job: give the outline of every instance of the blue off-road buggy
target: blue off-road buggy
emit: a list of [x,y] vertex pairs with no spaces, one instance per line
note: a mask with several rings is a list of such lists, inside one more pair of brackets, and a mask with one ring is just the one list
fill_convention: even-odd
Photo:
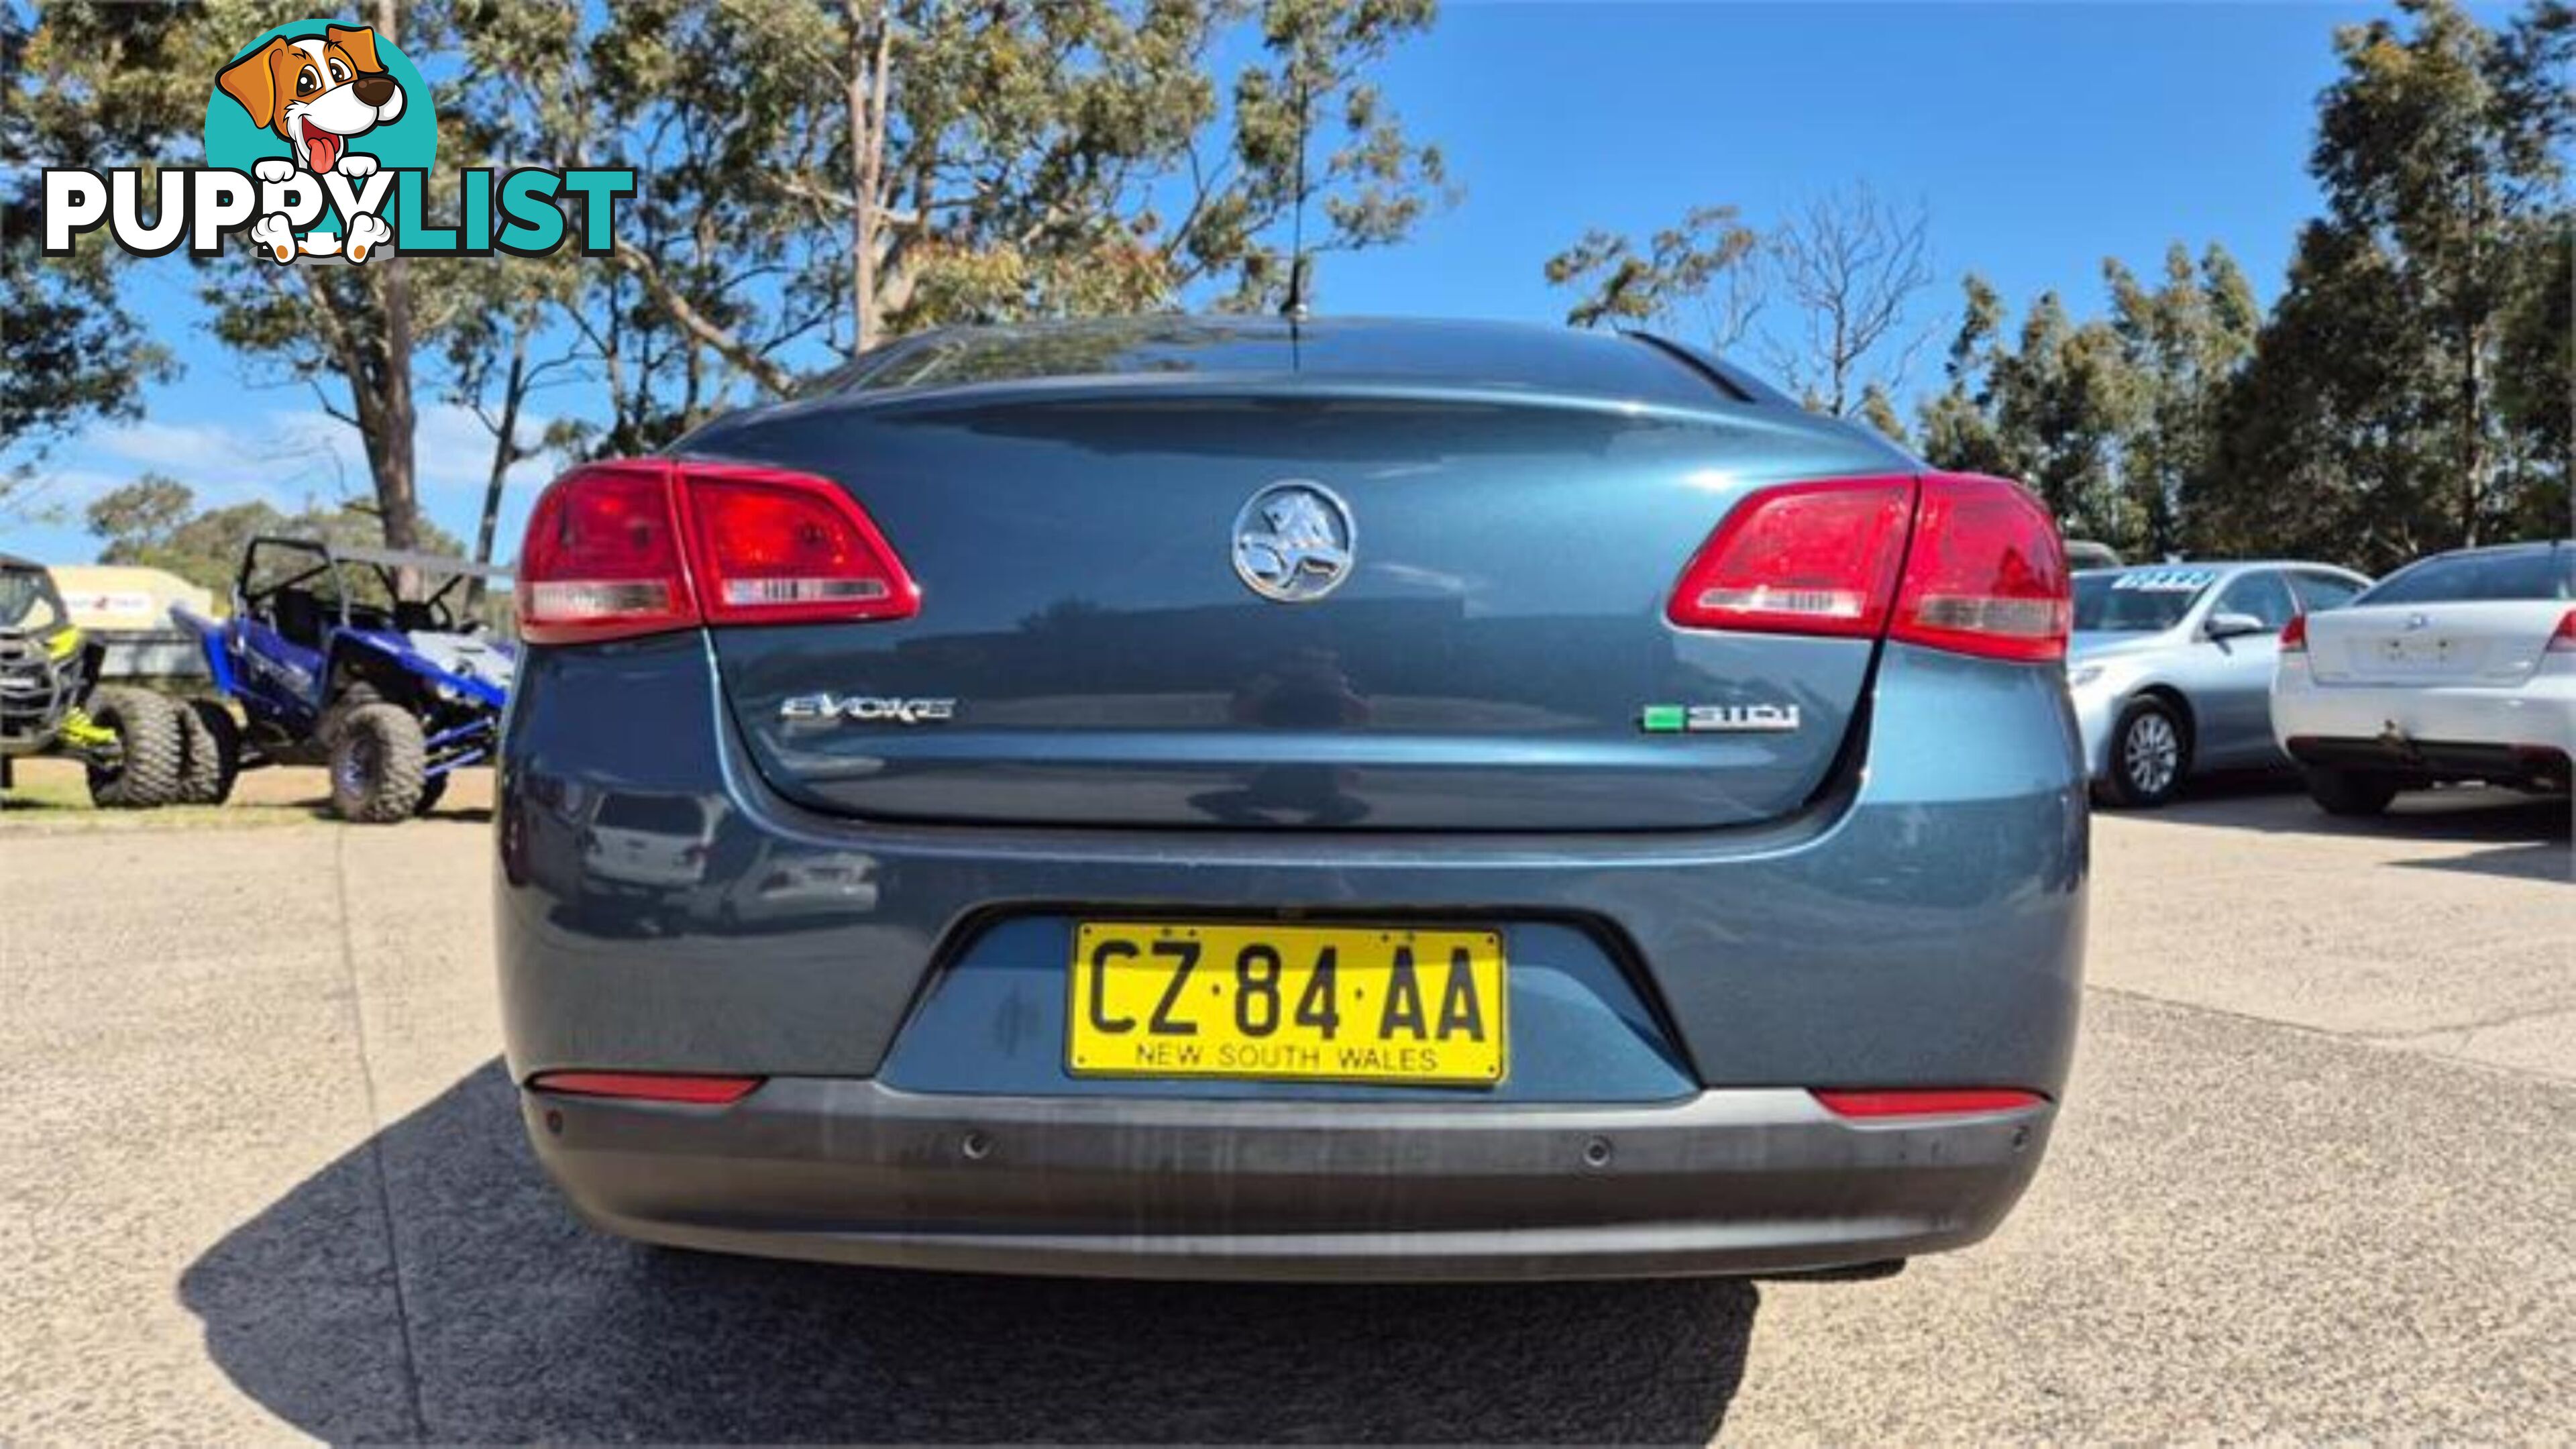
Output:
[[200,744],[217,763],[214,799],[224,799],[238,770],[268,764],[328,764],[333,809],[351,822],[390,823],[427,811],[441,798],[451,772],[491,759],[516,660],[515,651],[469,614],[469,581],[501,578],[500,570],[445,556],[339,546],[317,539],[260,536],[247,545],[227,620],[217,621],[174,608],[173,618],[199,634],[216,687],[241,704],[248,726],[235,733],[229,715],[207,711]]

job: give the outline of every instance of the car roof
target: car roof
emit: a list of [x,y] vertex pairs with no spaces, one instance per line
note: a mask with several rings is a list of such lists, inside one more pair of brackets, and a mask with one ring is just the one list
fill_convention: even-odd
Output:
[[1169,314],[936,329],[875,349],[818,382],[808,396],[1042,379],[1238,376],[1387,380],[1501,386],[1693,407],[1725,402],[1785,405],[1782,396],[1717,358],[1643,334],[1482,320],[1338,317],[1297,321],[1268,316]]
[[2200,570],[2223,576],[2258,569],[2305,569],[2322,570],[2364,578],[2368,576],[2341,565],[2315,560],[2283,559],[2239,559],[2221,560],[2193,559],[2168,562],[2141,562],[2074,570],[2077,575],[2108,575],[2147,570]]
[[2458,548],[2425,555],[2412,562],[2419,563],[2434,559],[2474,555],[2486,556],[2541,552],[2576,547],[2576,540],[2558,539],[2545,539]]

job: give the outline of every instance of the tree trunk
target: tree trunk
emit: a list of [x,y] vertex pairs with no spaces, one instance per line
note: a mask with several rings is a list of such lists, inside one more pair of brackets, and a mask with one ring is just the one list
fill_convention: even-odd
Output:
[[2462,532],[2461,547],[2476,547],[2480,541],[2479,521],[2483,502],[2482,475],[2485,463],[2482,421],[2483,397],[2483,374],[2480,330],[2474,319],[2466,319],[2462,328],[2463,370],[2461,385],[2461,490]]
[[[379,433],[370,450],[381,526],[387,546],[399,549],[418,548],[420,532],[415,466],[416,417],[412,392],[413,317],[406,261],[399,253],[390,253],[376,260],[386,325],[384,364],[374,383],[380,390]],[[373,26],[381,38],[398,44],[399,6],[392,0],[375,0]],[[352,390],[368,385],[369,379],[350,378]]]
[[[486,565],[492,560],[498,516],[510,468],[520,459],[516,441],[517,421],[526,384],[525,366],[527,338],[525,325],[514,326],[512,348],[500,419],[496,428],[492,456],[478,525],[474,561]],[[469,579],[467,595],[468,611],[479,605],[484,593],[484,579]]]
[[877,282],[883,147],[890,59],[891,24],[882,4],[861,0],[849,0],[852,69],[847,88],[848,138],[854,168],[852,220],[853,352],[863,352],[877,345],[883,329]]

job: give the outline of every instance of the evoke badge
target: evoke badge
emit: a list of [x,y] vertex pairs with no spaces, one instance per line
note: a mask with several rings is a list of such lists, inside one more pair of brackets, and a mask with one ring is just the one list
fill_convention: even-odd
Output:
[[814,723],[834,720],[911,725],[949,722],[954,717],[958,703],[955,698],[909,698],[866,696],[837,696],[827,692],[789,697],[780,703],[779,718],[790,723]]
[[1257,491],[1238,513],[1233,529],[1232,558],[1239,578],[1256,593],[1278,602],[1304,602],[1322,598],[1339,586],[1352,568],[1356,532],[1348,506],[1329,489],[1306,480],[1283,480]]
[[1741,733],[1794,732],[1802,727],[1799,705],[1747,704],[1743,705],[1648,705],[1641,711],[1641,728],[1648,733],[1699,732]]

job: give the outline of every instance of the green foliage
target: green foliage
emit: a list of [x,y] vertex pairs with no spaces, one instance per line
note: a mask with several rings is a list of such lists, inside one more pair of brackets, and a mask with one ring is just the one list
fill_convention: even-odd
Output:
[[2289,288],[2260,332],[2256,355],[2226,400],[2219,449],[2192,484],[2195,545],[2213,552],[2270,546],[2384,568],[2423,551],[2520,535],[2564,535],[2568,503],[2565,276],[2571,213],[2564,187],[2563,155],[2573,135],[2565,75],[2576,46],[2576,17],[2558,0],[2529,6],[2498,34],[2445,0],[2408,0],[2401,21],[2343,27],[2334,38],[2342,73],[2322,97],[2312,169],[2326,197],[2326,214],[2301,232]]
[[1714,346],[1731,346],[1742,332],[1735,315],[1712,291],[1722,284],[1749,284],[1748,272],[1762,236],[1741,222],[1736,207],[1706,206],[1691,209],[1676,226],[1656,232],[1642,250],[1625,237],[1596,228],[1546,262],[1543,273],[1552,285],[1584,289],[1565,317],[1575,327],[1596,327],[1608,322],[1636,322],[1667,332],[1676,331],[1684,308],[1696,308]]
[[[1294,234],[1311,255],[1393,244],[1454,195],[1439,149],[1414,141],[1372,74],[1390,52],[1431,28],[1433,0],[632,0],[596,7],[539,0],[371,0],[357,15],[433,67],[443,166],[634,164],[641,178],[611,257],[508,262],[391,256],[361,267],[267,264],[238,249],[200,277],[215,337],[248,361],[253,380],[300,385],[361,435],[389,542],[418,540],[413,440],[422,390],[472,406],[493,428],[493,477],[533,449],[652,450],[723,408],[792,391],[799,374],[899,332],[954,322],[1280,302]],[[175,163],[193,151],[214,66],[277,17],[240,0],[175,6],[53,5],[31,27],[6,8],[9,154],[62,164]],[[127,407],[158,361],[119,302],[105,248],[53,269],[29,269],[14,231],[0,276],[12,315],[46,318],[42,336],[12,325],[2,442]],[[610,420],[595,436],[521,435],[514,407],[550,371],[603,386]],[[456,203],[433,185],[433,224]]]
[[[36,483],[28,462],[60,435],[93,419],[134,416],[143,385],[172,375],[171,356],[118,301],[116,275],[128,258],[96,234],[84,239],[70,258],[45,258],[39,230],[21,222],[0,232],[0,447],[29,455],[0,478],[0,505],[32,495]],[[167,76],[187,51],[185,19],[172,11],[66,4],[60,22],[107,31],[100,50],[59,43],[55,19],[35,30],[16,6],[0,7],[0,151],[11,163],[0,171],[0,212],[27,219],[39,211],[42,166],[63,159],[150,154],[153,121],[167,109]]]
[[2133,411],[2124,421],[2119,485],[2123,495],[2121,543],[2145,557],[2161,557],[2184,550],[2183,503],[2190,479],[2207,467],[2213,446],[2217,401],[2224,387],[2252,351],[2261,312],[2249,282],[2226,250],[2212,243],[2196,263],[2179,242],[2165,254],[2162,285],[2150,290],[2115,259],[2103,264],[2113,312],[2110,321],[2132,392]]
[[[1916,294],[1929,284],[1925,213],[1885,202],[1865,186],[1812,197],[1763,230],[1748,226],[1732,206],[1699,206],[1643,243],[1597,228],[1544,263],[1548,282],[1578,291],[1565,320],[1581,327],[1638,323],[1667,334],[1694,330],[1716,351],[1756,341],[1783,384],[1813,410],[1862,419],[1900,441],[1905,432],[1892,400],[1918,336],[1910,331],[1909,310]],[[1774,327],[1756,326],[1765,305],[1777,301]]]
[[1945,358],[1945,387],[1920,408],[1921,450],[1935,466],[2021,477],[2043,496],[2071,535],[2103,541],[2134,557],[2159,557],[2184,548],[2183,506],[2187,483],[2211,452],[2219,399],[2250,350],[2259,309],[2244,275],[2223,248],[2210,245],[2197,260],[2178,242],[2167,250],[2159,284],[2150,288],[2116,258],[2103,262],[2109,317],[2076,321],[2054,293],[2036,299],[2010,345],[2004,341],[2009,313],[1992,286],[1973,273],[1965,279],[1961,324]]
[[[200,510],[192,489],[162,474],[148,474],[92,501],[84,512],[89,531],[102,540],[100,562],[161,568],[222,595],[232,587],[246,543],[257,535],[278,535],[323,538],[346,546],[380,544],[381,524],[372,514],[352,506],[309,503],[297,513],[288,514],[261,500]],[[458,542],[432,525],[426,525],[420,546],[435,553],[461,553]]]

